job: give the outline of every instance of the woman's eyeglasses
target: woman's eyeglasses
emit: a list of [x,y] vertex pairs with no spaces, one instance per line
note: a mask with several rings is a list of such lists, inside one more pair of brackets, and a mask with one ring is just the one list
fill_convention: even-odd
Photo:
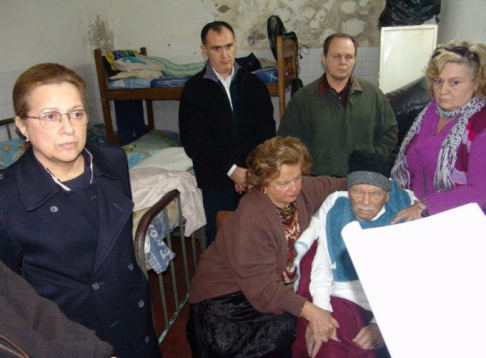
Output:
[[446,50],[446,51],[454,53],[469,60],[474,62],[479,63],[479,58],[477,53],[471,52],[467,46],[456,46],[452,47],[443,47],[439,49],[435,50],[434,55],[433,53],[432,58],[434,58],[440,54],[439,50]]
[[84,110],[75,110],[70,112],[64,113],[60,113],[55,111],[51,112],[47,112],[43,113],[36,117],[28,116],[24,117],[27,118],[38,119],[41,127],[46,129],[50,129],[58,127],[62,121],[62,116],[66,114],[72,125],[79,126],[87,124],[89,120],[88,116],[87,111],[83,109]]

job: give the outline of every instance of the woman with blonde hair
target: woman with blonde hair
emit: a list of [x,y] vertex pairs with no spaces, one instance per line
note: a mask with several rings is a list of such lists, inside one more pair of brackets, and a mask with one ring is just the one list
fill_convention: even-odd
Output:
[[426,77],[429,89],[433,95],[433,100],[419,115],[405,137],[392,172],[392,177],[400,182],[405,188],[412,189],[419,201],[398,213],[393,222],[403,220],[410,221],[469,203],[476,203],[486,211],[486,166],[484,160],[486,154],[486,47],[483,43],[472,41],[458,41],[454,40],[445,45],[439,45],[433,53],[426,69]]
[[237,209],[218,232],[216,240],[201,257],[197,273],[192,282],[190,294],[191,311],[187,326],[188,337],[194,357],[290,357],[292,344],[295,338],[296,317],[303,317],[308,320],[317,336],[330,336],[338,323],[324,311],[294,292],[293,283],[297,277],[294,259],[296,254],[294,243],[309,224],[312,215],[330,193],[345,189],[345,180],[327,177],[311,177],[304,175],[310,172],[311,164],[308,151],[299,139],[290,137],[276,137],[268,140],[254,149],[247,159],[249,191],[242,199]]

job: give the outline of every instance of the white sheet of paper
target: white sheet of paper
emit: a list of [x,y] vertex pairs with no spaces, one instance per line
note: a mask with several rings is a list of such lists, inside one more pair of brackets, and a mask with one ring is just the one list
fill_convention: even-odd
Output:
[[357,222],[350,223],[343,230],[342,234],[392,358],[469,357],[486,357],[486,218],[477,204],[469,204],[420,220],[381,228],[362,230]]

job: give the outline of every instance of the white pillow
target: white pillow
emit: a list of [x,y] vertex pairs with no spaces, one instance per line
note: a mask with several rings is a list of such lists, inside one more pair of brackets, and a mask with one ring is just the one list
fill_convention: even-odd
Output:
[[132,168],[132,169],[145,168],[159,168],[167,170],[178,171],[187,171],[193,167],[193,162],[186,154],[183,147],[174,147],[170,148],[162,149]]

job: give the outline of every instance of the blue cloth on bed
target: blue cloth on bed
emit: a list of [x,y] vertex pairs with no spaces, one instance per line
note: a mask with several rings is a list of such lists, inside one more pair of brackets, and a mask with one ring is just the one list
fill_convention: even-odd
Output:
[[[148,263],[153,270],[157,273],[161,273],[166,270],[171,260],[175,259],[175,253],[172,252],[166,244],[163,238],[167,236],[167,231],[164,223],[163,212],[161,212],[152,221],[148,228],[145,240],[150,239],[150,250],[147,256]],[[169,228],[171,233],[177,225],[178,221],[176,220],[175,224]]]
[[154,79],[136,78],[127,78],[125,79],[120,79],[111,81],[110,80],[108,85],[109,89],[127,89],[146,88],[150,88],[151,86],[151,81]]
[[277,67],[270,67],[263,69],[252,72],[263,82],[266,83],[277,83],[278,81],[278,76]]
[[151,87],[183,87],[187,81],[192,77],[190,76],[172,76],[168,77],[163,77],[155,79],[152,79],[150,86]]
[[18,138],[18,139],[7,140],[0,143],[0,168],[9,166],[19,158],[23,155],[27,147],[26,142],[22,139]]

